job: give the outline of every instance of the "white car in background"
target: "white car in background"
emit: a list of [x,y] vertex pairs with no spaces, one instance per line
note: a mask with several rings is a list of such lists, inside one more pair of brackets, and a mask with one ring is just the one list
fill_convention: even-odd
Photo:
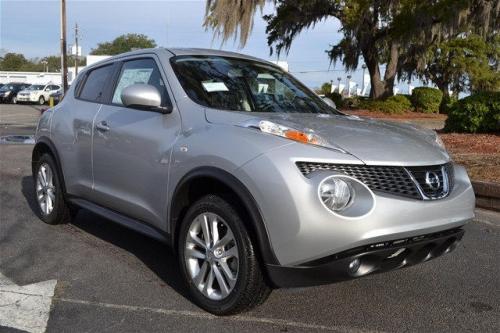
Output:
[[62,88],[58,85],[48,83],[50,84],[34,84],[24,90],[20,91],[17,95],[17,103],[30,102],[37,103],[41,105],[45,104],[49,99],[51,94],[56,92]]

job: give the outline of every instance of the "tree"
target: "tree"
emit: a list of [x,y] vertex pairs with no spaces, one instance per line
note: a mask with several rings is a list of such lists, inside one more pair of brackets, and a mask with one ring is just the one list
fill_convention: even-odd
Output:
[[[61,59],[60,57],[56,55],[51,55],[53,56],[48,56],[41,59],[39,63],[43,66],[42,67],[41,71],[45,71],[46,69],[50,72],[59,72],[61,69]],[[69,65],[70,66],[74,66],[75,60],[75,56],[73,55],[68,55],[67,57],[67,61]],[[78,64],[80,68],[86,65],[86,60],[83,58],[79,58]],[[46,62],[46,65],[45,65],[41,63],[42,61]]]
[[[306,29],[313,28],[315,24],[327,18],[334,17],[340,21],[343,38],[327,52],[332,62],[341,61],[347,70],[357,69],[361,57],[366,64],[371,78],[371,89],[370,96],[377,99],[392,95],[396,76],[405,73],[409,76],[417,69],[415,61],[433,44],[449,38],[466,29],[480,30],[482,34],[486,34],[497,27],[500,6],[498,0],[436,0],[430,1],[414,0],[273,0],[277,9],[274,14],[266,16],[268,40],[271,50],[288,52],[296,36]],[[264,1],[207,0],[207,11],[204,26],[213,29],[215,33],[221,35],[224,41],[240,32],[240,42],[243,46],[251,29],[253,16],[256,8],[263,5]],[[380,66],[384,63],[386,68],[382,78]]]
[[319,88],[320,94],[322,94],[327,95],[331,93],[331,88],[332,86],[330,82],[326,82],[322,84],[320,90]]
[[[61,61],[59,56],[55,55],[42,58],[37,58],[27,59],[23,54],[11,53],[6,53],[4,57],[0,59],[0,70],[11,71],[43,72],[47,71],[52,72],[59,72],[61,68]],[[79,66],[86,66],[86,59],[79,59]],[[67,57],[70,64],[74,64],[74,56],[71,55]]]
[[136,49],[152,48],[156,47],[156,42],[145,35],[141,34],[125,34],[127,35],[122,35],[116,38],[112,41],[108,42],[99,43],[96,48],[91,50],[90,54],[95,55],[114,55],[130,51]]
[[23,54],[15,53],[6,53],[3,58],[0,62],[0,70],[7,71],[21,71],[23,67],[27,66],[30,62],[25,58]]
[[466,37],[462,36],[430,47],[422,59],[426,64],[424,68],[418,72],[418,76],[422,79],[431,81],[443,92],[443,96],[448,97],[450,88],[456,97],[461,92],[467,91],[471,92],[486,91],[494,91],[500,89],[500,74],[497,70],[498,54],[500,46],[500,38],[493,39],[492,44],[488,43],[478,35],[471,35]]

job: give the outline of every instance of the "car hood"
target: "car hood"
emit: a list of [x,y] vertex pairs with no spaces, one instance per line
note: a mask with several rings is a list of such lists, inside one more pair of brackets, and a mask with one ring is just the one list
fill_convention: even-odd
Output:
[[206,109],[207,122],[229,124],[247,127],[254,127],[261,120],[268,120],[286,126],[300,130],[312,131],[319,135],[331,145],[338,147],[368,164],[377,165],[400,165],[407,166],[434,165],[448,162],[450,158],[445,149],[441,148],[436,142],[436,132],[412,124],[381,121],[353,116],[314,114],[257,113],[221,111]]

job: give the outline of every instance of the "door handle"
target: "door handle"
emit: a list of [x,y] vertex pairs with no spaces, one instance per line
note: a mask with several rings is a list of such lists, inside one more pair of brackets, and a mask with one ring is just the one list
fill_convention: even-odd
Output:
[[106,121],[101,121],[100,123],[96,124],[96,128],[100,131],[104,131],[103,132],[111,130],[110,129],[110,128],[107,123]]

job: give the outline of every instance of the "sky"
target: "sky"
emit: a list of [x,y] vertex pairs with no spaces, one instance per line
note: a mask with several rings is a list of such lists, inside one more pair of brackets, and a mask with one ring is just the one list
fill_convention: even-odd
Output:
[[[247,54],[268,60],[277,60],[276,56],[270,56],[265,31],[266,24],[259,13],[255,16],[254,29],[245,47],[240,50],[238,41],[231,40],[222,45],[220,38],[214,38],[213,31],[206,31],[202,25],[205,12],[205,1],[201,0],[111,1],[67,0],[67,33],[68,45],[73,44],[75,22],[79,25],[80,33],[79,43],[82,47],[83,56],[87,54],[100,42],[110,41],[122,34],[131,33],[140,33],[154,39],[159,46],[172,47],[197,47],[229,50]],[[58,54],[60,39],[59,0],[0,0],[0,48],[2,53],[9,52],[23,53],[28,58],[41,57]],[[312,29],[302,32],[293,43],[288,55],[282,55],[280,59],[288,62],[290,71],[308,86],[318,87],[323,83],[332,80],[336,83],[339,76],[344,84],[348,74],[361,85],[362,70],[351,73],[346,73],[341,64],[331,65],[325,51],[341,39],[340,26],[338,21],[332,18],[319,23]],[[273,7],[267,4],[262,14],[272,13]]]

